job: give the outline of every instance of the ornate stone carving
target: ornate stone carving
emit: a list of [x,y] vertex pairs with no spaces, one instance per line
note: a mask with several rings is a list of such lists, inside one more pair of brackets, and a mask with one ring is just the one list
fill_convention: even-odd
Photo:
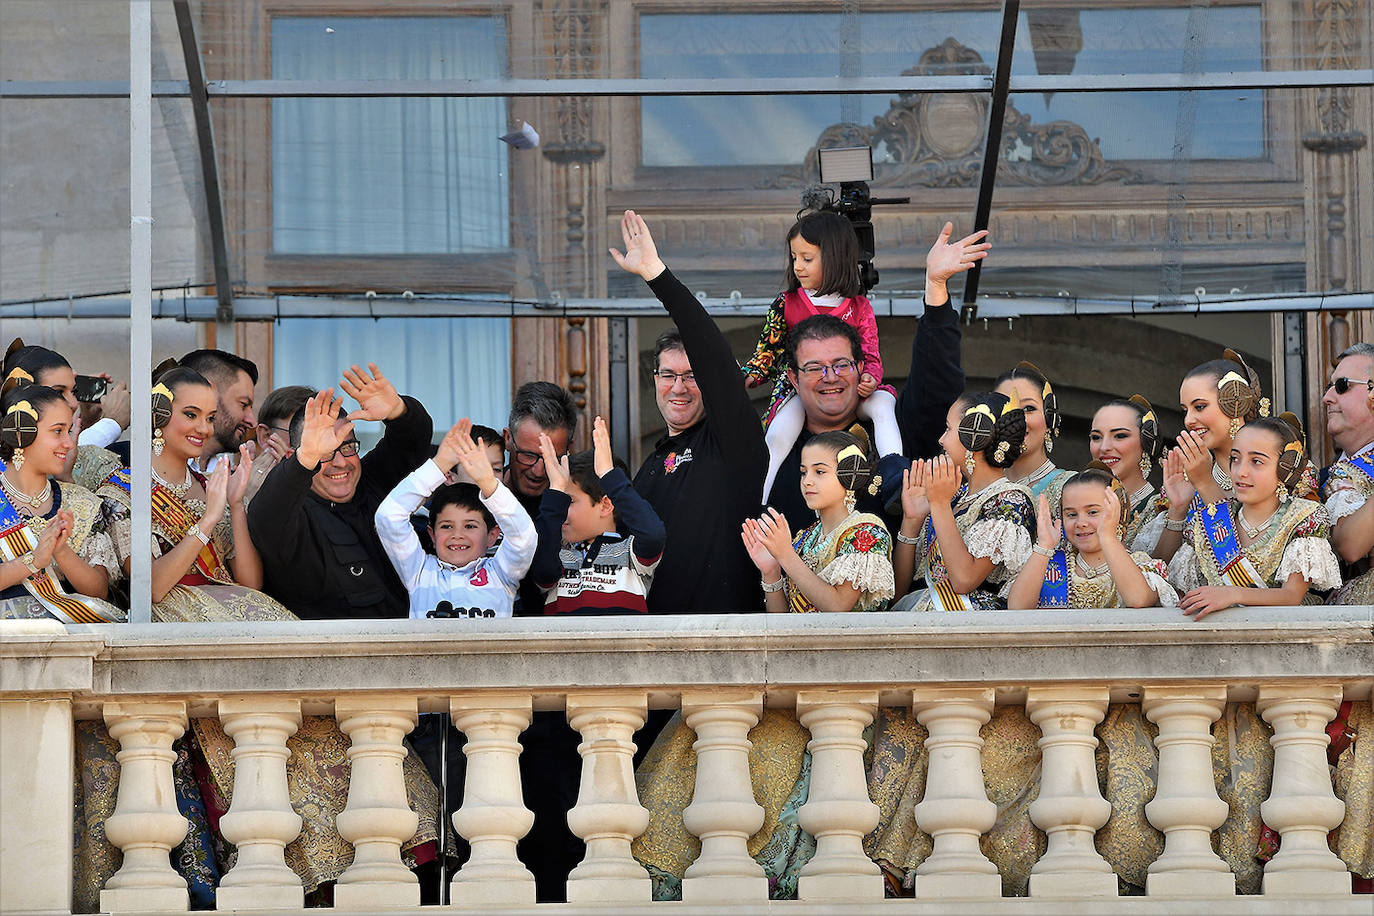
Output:
[[[826,128],[804,158],[802,166],[762,183],[763,187],[797,188],[819,182],[819,148],[870,145],[875,150],[875,187],[905,186],[960,187],[975,185],[980,174],[989,100],[985,95],[969,93],[902,93],[884,115],[875,118],[871,126],[843,123]],[[1036,125],[1008,101],[1004,124],[1003,147],[998,169],[998,183],[1042,186],[1145,181],[1142,173],[1107,162],[1098,145],[1078,124],[1061,120]],[[989,74],[990,70],[977,52],[950,38],[925,52],[916,67],[903,71],[903,76]]]

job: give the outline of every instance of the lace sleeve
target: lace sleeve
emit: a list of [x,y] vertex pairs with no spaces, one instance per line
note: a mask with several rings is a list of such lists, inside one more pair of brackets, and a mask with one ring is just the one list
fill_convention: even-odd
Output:
[[1286,547],[1275,575],[1275,584],[1281,587],[1294,572],[1300,573],[1314,591],[1324,591],[1341,586],[1339,563],[1328,541],[1319,537],[1295,537]]
[[1178,607],[1180,596],[1168,580],[1152,569],[1142,569],[1148,586],[1155,591],[1158,597],[1157,607]]
[[837,547],[837,554],[818,574],[819,578],[831,585],[847,583],[861,592],[856,610],[873,610],[891,599],[895,591],[893,569],[890,558],[891,540],[887,530],[878,524],[862,523],[844,533]]
[[1355,513],[1365,504],[1366,500],[1354,487],[1337,489],[1329,496],[1324,505],[1330,519],[1333,524]]
[[1162,512],[1155,515],[1146,522],[1137,534],[1131,544],[1127,545],[1129,550],[1153,554],[1164,530],[1167,519],[1167,514]]
[[1009,577],[1014,578],[1030,556],[1032,543],[1030,534],[1022,524],[1005,519],[981,519],[971,525],[964,538],[969,554],[976,558],[988,558],[997,566],[1004,567]]
[[1185,541],[1178,549],[1168,564],[1168,581],[1180,595],[1206,584],[1190,541]]

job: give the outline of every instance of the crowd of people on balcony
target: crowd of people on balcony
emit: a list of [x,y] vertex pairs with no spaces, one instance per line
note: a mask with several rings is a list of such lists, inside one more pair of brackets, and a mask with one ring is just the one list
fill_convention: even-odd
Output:
[[[1185,428],[1170,441],[1149,401],[1138,394],[1104,403],[1092,417],[1088,468],[1058,469],[1052,457],[1063,419],[1049,375],[1028,361],[1008,369],[989,391],[965,391],[959,324],[946,284],[989,254],[984,232],[956,239],[947,223],[926,257],[925,305],[901,392],[884,383],[873,314],[853,269],[858,246],[846,221],[830,212],[802,217],[787,236],[787,288],[771,308],[753,356],[742,368],[703,306],[662,262],[644,219],[627,210],[614,263],[644,279],[675,325],[654,342],[652,379],[666,431],[634,474],[613,452],[606,421],[594,417],[591,450],[569,454],[580,414],[571,393],[545,380],[520,385],[503,429],[461,418],[439,437],[421,401],[399,393],[377,365],[349,367],[335,387],[276,389],[255,412],[256,365],[222,350],[198,350],[158,368],[152,383],[152,481],[133,481],[117,441],[129,424],[128,386],[112,382],[99,406],[77,401],[75,371],[58,352],[16,341],[4,357],[0,428],[0,615],[93,624],[126,620],[132,556],[132,493],[152,487],[152,619],[160,621],[511,617],[553,615],[1170,607],[1198,620],[1233,607],[1374,602],[1374,344],[1360,342],[1339,354],[1323,399],[1326,429],[1341,455],[1329,468],[1311,467],[1305,429],[1294,414],[1274,411],[1255,371],[1233,350],[1188,372],[1179,385]],[[292,741],[303,793],[339,799],[306,816],[307,848],[292,862],[312,890],[337,877],[348,854],[332,823],[343,796],[325,761],[341,759],[346,741],[331,718],[313,717]],[[645,803],[658,818],[636,848],[667,897],[686,864],[671,838],[690,764],[690,739],[660,717],[642,737],[659,739],[641,767]],[[177,781],[204,828],[182,863],[213,895],[216,817],[227,808],[231,742],[213,720],[196,720]],[[577,739],[558,714],[541,714],[527,734],[521,766],[538,825],[562,816],[577,795]],[[784,897],[806,855],[794,808],[805,797],[804,734],[796,720],[764,722],[789,764],[767,777],[788,783],[768,816],[775,829],[757,851]],[[86,875],[99,887],[99,806],[112,804],[113,752],[98,727],[85,722]],[[873,853],[900,887],[920,858],[920,839],[896,827],[912,801],[897,790],[886,799]],[[580,853],[564,824],[529,839],[542,899],[551,899]],[[988,781],[1006,783],[1008,828],[1033,777],[1017,770],[1026,723],[1005,719]],[[874,755],[913,765],[921,734],[910,718],[885,714],[874,727]],[[435,810],[435,783],[412,755],[406,777],[415,810]],[[1149,732],[1136,711],[1110,713],[1124,750]],[[1236,869],[1256,856],[1262,828],[1257,814],[1241,824]],[[1368,831],[1346,857],[1356,875],[1374,877]],[[775,392],[762,425],[746,388],[767,382]],[[363,455],[354,423],[381,422],[381,440]],[[1344,743],[1333,744],[1333,760],[1350,746],[1355,717],[1344,707]],[[431,816],[410,846],[422,851],[439,829]],[[1231,717],[1261,735],[1266,726],[1243,710]],[[425,747],[431,775],[443,764]]]

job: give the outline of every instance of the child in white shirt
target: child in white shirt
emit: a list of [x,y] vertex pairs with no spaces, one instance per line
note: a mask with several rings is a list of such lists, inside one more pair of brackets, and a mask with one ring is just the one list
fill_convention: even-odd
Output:
[[[410,618],[433,616],[511,617],[516,589],[530,567],[538,541],[533,522],[511,492],[495,476],[482,439],[471,439],[472,422],[465,417],[446,434],[435,455],[402,481],[379,506],[374,523],[385,550],[410,595]],[[431,493],[429,532],[438,555],[425,554],[409,518]],[[475,483],[444,484],[446,471],[459,465]],[[485,555],[500,537],[502,543],[491,557]]]

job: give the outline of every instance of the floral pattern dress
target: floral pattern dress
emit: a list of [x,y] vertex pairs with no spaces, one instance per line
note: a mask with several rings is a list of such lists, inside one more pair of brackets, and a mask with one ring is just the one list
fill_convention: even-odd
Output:
[[[792,712],[768,709],[750,733],[750,772],[756,800],[765,811],[763,826],[748,842],[749,853],[764,867],[772,899],[795,899],[800,871],[815,853],[815,840],[800,827],[798,812],[807,799],[810,780],[810,754],[805,748],[811,736]],[[633,842],[632,852],[652,876],[655,900],[680,900],[682,875],[700,852],[700,840],[685,829],[681,813],[693,797],[696,773],[695,734],[677,714],[665,727],[636,771],[639,800],[650,812],[649,828]],[[822,580],[833,585],[848,583],[861,592],[855,611],[881,610],[893,593],[890,535],[882,521],[874,515],[853,513],[830,533],[823,532],[819,522],[802,531],[793,541],[799,556]],[[817,608],[790,583],[786,587],[790,612],[816,612]]]
[[[1005,610],[1007,594],[1014,579],[1030,556],[1035,522],[1034,504],[1027,489],[1004,478],[1000,478],[972,495],[960,493],[954,504],[956,522],[969,552],[973,557],[991,559],[995,566],[982,585],[965,596],[976,610]],[[938,552],[938,540],[933,536],[933,522],[928,518],[922,531],[927,548],[920,560],[916,576],[925,578],[930,585],[949,581],[948,571]],[[894,610],[932,611],[940,608],[929,588],[908,595],[895,606]]]
[[[1322,495],[1325,507],[1332,525],[1355,513],[1374,495],[1374,480],[1347,460],[1343,458],[1331,467]],[[1364,605],[1374,603],[1374,550],[1358,563],[1346,565],[1347,582],[1330,597],[1328,603],[1342,605]]]

